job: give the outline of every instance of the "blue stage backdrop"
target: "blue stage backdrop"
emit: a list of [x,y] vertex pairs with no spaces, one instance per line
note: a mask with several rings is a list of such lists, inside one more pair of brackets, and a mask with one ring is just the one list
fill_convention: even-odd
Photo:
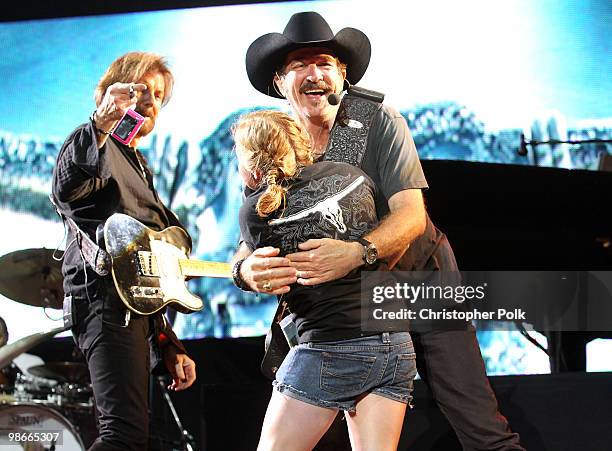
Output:
[[[286,109],[288,105],[260,94],[247,82],[243,59],[249,43],[264,33],[282,30],[292,13],[312,9],[324,14],[335,31],[349,25],[363,30],[371,39],[373,53],[370,67],[359,85],[386,93],[386,102],[400,110],[410,125],[422,159],[445,159],[595,169],[599,154],[612,149],[601,144],[541,146],[527,158],[516,155],[520,134],[533,139],[611,138],[612,47],[612,4],[605,0],[539,0],[398,2],[381,1],[298,2],[233,6],[0,24],[0,221],[2,225],[0,256],[19,249],[62,246],[63,229],[47,201],[53,165],[64,138],[76,126],[86,121],[94,108],[93,91],[102,72],[117,56],[132,50],[152,51],[167,56],[177,79],[173,98],[162,112],[155,132],[141,147],[154,169],[157,187],[169,206],[177,212],[194,238],[194,257],[228,262],[238,242],[237,212],[241,201],[241,186],[232,149],[230,126],[241,113],[256,108]],[[190,282],[190,288],[206,300],[202,313],[175,316],[175,328],[182,338],[256,335],[265,333],[275,306],[275,299],[240,292],[227,281],[199,279]],[[548,372],[547,357],[513,332],[482,332],[480,338],[489,374]],[[57,324],[58,312],[29,307],[0,296],[0,314],[7,321],[12,340]],[[593,357],[590,368],[605,369],[597,359]],[[607,348],[602,343],[590,347],[603,354]]]

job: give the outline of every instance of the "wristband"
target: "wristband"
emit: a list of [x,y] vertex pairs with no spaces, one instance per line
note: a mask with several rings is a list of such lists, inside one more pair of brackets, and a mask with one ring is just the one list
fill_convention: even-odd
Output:
[[234,264],[232,268],[232,277],[234,285],[238,288],[243,291],[253,291],[245,282],[242,278],[240,274],[241,264],[247,259],[241,259]]
[[90,117],[90,120],[95,130],[99,133],[103,135],[110,135],[111,132],[104,131],[97,127],[95,119],[97,110],[94,110]]

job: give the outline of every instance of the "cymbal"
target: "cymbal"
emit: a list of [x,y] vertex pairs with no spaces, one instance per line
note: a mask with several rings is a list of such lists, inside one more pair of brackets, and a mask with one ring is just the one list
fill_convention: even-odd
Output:
[[0,257],[0,294],[20,303],[42,307],[61,309],[63,301],[63,279],[61,269],[61,262],[56,261],[53,257],[54,250],[41,248],[39,249],[27,249],[15,251]]
[[68,330],[68,326],[63,326],[43,332],[36,333],[20,339],[12,343],[6,345],[0,348],[0,370],[6,366],[14,359],[35,346],[51,338],[61,332]]
[[76,362],[50,362],[43,365],[34,366],[29,368],[28,372],[35,376],[55,380],[61,383],[75,383],[84,385],[89,383],[89,372],[87,367],[85,364]]

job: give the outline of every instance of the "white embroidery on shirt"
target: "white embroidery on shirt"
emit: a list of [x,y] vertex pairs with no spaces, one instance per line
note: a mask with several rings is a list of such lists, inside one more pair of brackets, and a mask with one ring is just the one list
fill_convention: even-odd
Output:
[[347,229],[343,219],[342,210],[338,202],[341,200],[365,181],[364,177],[360,176],[348,186],[334,195],[327,198],[317,203],[311,207],[294,214],[281,218],[271,220],[267,223],[270,225],[276,225],[303,219],[317,212],[321,214],[323,218],[329,222],[341,233],[345,233]]

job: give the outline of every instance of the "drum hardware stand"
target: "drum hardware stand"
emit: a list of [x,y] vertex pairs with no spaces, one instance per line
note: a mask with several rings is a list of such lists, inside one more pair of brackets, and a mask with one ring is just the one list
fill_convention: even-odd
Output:
[[183,426],[177,411],[169,394],[166,388],[167,382],[165,376],[157,376],[156,378],[161,391],[163,397],[170,411],[175,422],[177,427],[181,433],[181,439],[182,449],[185,451],[195,451],[194,438]]

